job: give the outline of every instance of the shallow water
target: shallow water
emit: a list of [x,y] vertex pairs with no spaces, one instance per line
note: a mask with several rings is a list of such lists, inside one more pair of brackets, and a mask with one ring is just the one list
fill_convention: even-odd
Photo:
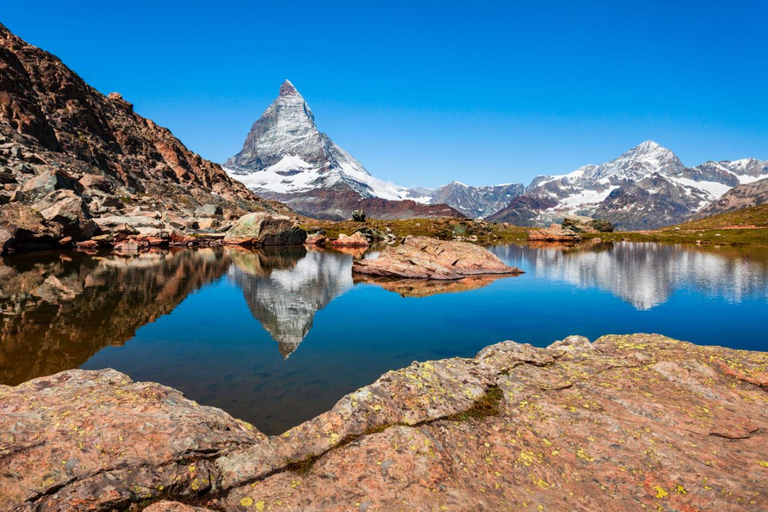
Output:
[[290,248],[277,250],[207,249],[150,253],[133,256],[90,256],[78,253],[31,254],[5,258],[0,266],[0,304],[2,308],[2,331],[0,335],[0,384],[12,384],[71,368],[115,368],[138,380],[156,381],[179,389],[197,402],[222,408],[267,433],[279,433],[332,407],[341,396],[375,380],[381,373],[421,360],[473,355],[486,345],[508,339],[545,346],[572,333],[594,338],[607,333],[655,332],[698,343],[768,351],[768,250],[619,243],[570,248],[507,245],[490,249],[507,262],[526,271],[524,276],[443,283],[398,281],[354,283],[351,273],[352,259],[361,255]]

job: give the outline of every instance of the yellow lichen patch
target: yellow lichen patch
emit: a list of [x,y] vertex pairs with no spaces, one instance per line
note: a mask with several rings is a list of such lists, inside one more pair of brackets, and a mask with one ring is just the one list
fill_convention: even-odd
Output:
[[590,462],[594,460],[594,458],[588,455],[583,448],[580,448],[575,452],[578,457],[582,459]]
[[655,498],[659,499],[663,499],[667,497],[669,493],[665,491],[662,487],[658,486],[654,486],[654,488],[653,488],[656,492]]
[[240,505],[244,507],[249,507],[253,505],[253,499],[249,497],[245,497],[240,499]]
[[260,500],[255,503],[255,508],[260,511],[266,510],[265,509],[265,502]]
[[758,461],[758,464],[761,466],[768,468],[768,461]]

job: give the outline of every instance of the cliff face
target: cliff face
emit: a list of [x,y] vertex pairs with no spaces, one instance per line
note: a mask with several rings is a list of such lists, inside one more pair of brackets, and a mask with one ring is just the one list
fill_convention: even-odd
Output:
[[[768,508],[768,465],[764,427],[768,419],[768,354],[689,344],[657,335],[640,334],[602,337],[593,343],[576,335],[542,349],[507,341],[485,348],[473,359],[456,358],[417,364],[385,374],[374,383],[344,397],[331,410],[279,436],[270,437],[216,409],[197,406],[172,389],[152,383],[136,383],[114,370],[94,371],[71,370],[0,390],[0,508],[17,510],[140,509],[157,500],[168,499],[217,510],[326,509],[498,510],[503,509],[584,510],[588,509],[761,510]],[[158,503],[148,510],[196,510],[183,504]]]
[[[25,42],[0,25],[0,209],[0,226],[5,232],[0,240],[4,246],[19,243],[53,243],[62,238],[83,239],[108,229],[109,222],[99,222],[100,218],[117,217],[141,213],[140,217],[162,220],[155,229],[184,229],[207,210],[222,220],[237,217],[252,210],[290,211],[279,203],[263,201],[231,178],[217,165],[188,150],[170,131],[135,113],[131,104],[115,92],[105,96],[92,88],[54,56]],[[24,227],[13,226],[18,219],[24,219]],[[177,226],[171,228],[168,214]]]

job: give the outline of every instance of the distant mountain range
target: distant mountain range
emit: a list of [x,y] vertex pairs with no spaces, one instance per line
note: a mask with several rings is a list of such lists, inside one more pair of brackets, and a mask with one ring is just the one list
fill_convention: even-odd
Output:
[[749,159],[705,163],[692,168],[686,167],[673,152],[652,141],[646,141],[607,163],[584,166],[566,175],[537,177],[526,189],[524,194],[516,198],[505,208],[488,217],[488,221],[513,223],[519,225],[540,225],[560,220],[563,216],[576,214],[611,220],[621,229],[650,229],[682,222],[708,206],[735,186],[752,183],[768,177],[768,161]]
[[[768,176],[768,162],[752,158],[733,161],[707,162],[692,168],[686,167],[674,153],[652,141],[646,141],[611,161],[598,165],[587,165],[567,174],[555,176],[537,176],[527,188],[520,183],[486,186],[471,186],[455,181],[439,188],[406,188],[379,179],[370,174],[361,164],[317,128],[313,114],[304,99],[288,80],[282,84],[278,97],[251,129],[241,151],[224,164],[225,170],[260,196],[284,202],[297,211],[313,217],[333,219],[347,219],[354,209],[363,208],[371,216],[379,218],[401,218],[427,216],[464,216],[527,226],[538,226],[559,221],[566,215],[585,215],[611,220],[620,229],[650,229],[683,221],[703,211],[734,187],[749,185]],[[755,187],[740,188],[742,194],[751,194]],[[737,203],[749,203],[743,196]],[[756,191],[756,201],[764,201]]]

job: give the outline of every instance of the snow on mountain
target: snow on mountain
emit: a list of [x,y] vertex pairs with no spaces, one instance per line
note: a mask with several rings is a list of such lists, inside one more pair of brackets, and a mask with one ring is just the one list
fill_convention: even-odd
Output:
[[253,125],[241,151],[223,164],[229,174],[263,197],[283,201],[300,213],[321,218],[346,219],[354,209],[363,208],[373,217],[394,219],[421,216],[464,216],[529,225],[543,225],[561,220],[566,215],[601,215],[625,229],[650,228],[684,220],[713,202],[734,187],[755,182],[768,176],[768,164],[755,158],[707,163],[688,169],[673,152],[649,139],[610,161],[599,165],[589,164],[563,175],[537,177],[525,188],[520,184],[511,184],[475,187],[455,181],[436,189],[402,187],[374,177],[353,157],[317,128],[313,114],[303,97],[287,79],[280,88],[279,96]]
[[[278,97],[253,125],[240,152],[226,161],[224,167],[229,174],[263,197],[283,201],[300,213],[325,218],[346,219],[352,210],[361,207],[382,218],[399,218],[405,216],[460,216],[459,212],[442,205],[426,206],[431,201],[428,196],[374,177],[353,157],[317,128],[313,113],[304,99],[290,81],[286,80],[281,86]],[[366,199],[383,199],[387,201],[404,201],[398,204],[384,203]]]
[[475,187],[456,181],[432,191],[429,197],[429,202],[433,204],[443,203],[452,206],[466,215],[475,218],[488,216],[505,207],[510,201],[524,192],[524,186],[519,183]]
[[646,141],[611,161],[598,165],[586,165],[568,174],[556,176],[542,176],[535,178],[525,191],[524,195],[514,200],[505,208],[490,216],[489,220],[500,222],[513,222],[526,225],[545,225],[551,222],[558,222],[566,215],[579,215],[596,216],[610,220],[622,229],[641,229],[658,227],[685,220],[739,184],[750,183],[768,176],[768,170],[764,162],[754,159],[705,163],[688,169],[673,152],[652,141]]

